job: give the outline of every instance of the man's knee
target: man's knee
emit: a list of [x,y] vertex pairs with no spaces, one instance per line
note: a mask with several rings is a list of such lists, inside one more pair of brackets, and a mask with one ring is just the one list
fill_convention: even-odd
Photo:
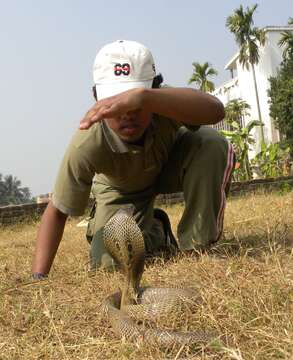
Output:
[[217,132],[216,130],[208,128],[205,128],[202,135],[201,147],[208,151],[213,152],[214,152],[216,156],[219,152],[226,153],[228,149],[229,144],[226,138]]
[[110,256],[105,247],[104,242],[103,236],[104,228],[100,228],[102,229],[97,230],[92,238],[92,240],[90,244],[90,265],[92,270],[99,268],[109,271],[110,271],[114,270],[116,265],[114,259]]

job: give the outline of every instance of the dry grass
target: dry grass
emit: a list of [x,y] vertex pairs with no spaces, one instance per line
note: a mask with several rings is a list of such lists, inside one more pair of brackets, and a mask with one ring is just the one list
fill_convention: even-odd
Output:
[[[183,329],[212,328],[229,339],[224,347],[219,344],[206,348],[175,347],[171,349],[161,349],[144,345],[124,342],[116,338],[103,316],[100,306],[105,296],[118,288],[122,275],[98,272],[92,276],[87,273],[88,249],[84,236],[84,229],[76,227],[77,219],[67,223],[65,234],[49,279],[41,282],[29,283],[29,278],[32,253],[38,224],[21,225],[0,229],[0,359],[200,359],[293,359],[293,251],[293,192],[283,195],[262,195],[230,200],[227,205],[224,238],[209,254],[186,256],[180,255],[166,262],[160,259],[147,266],[143,281],[149,284],[193,287],[200,291],[203,301],[194,314],[189,314],[182,323]],[[183,207],[175,206],[167,209],[175,229]]]

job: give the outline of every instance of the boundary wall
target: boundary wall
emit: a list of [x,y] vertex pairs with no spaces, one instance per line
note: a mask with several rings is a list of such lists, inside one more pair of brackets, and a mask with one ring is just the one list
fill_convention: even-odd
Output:
[[[232,182],[230,189],[230,196],[242,196],[249,193],[253,193],[261,191],[265,191],[269,192],[275,190],[288,190],[293,188],[293,176],[264,179],[259,179],[243,182]],[[28,219],[38,219],[43,213],[48,203],[30,203],[32,204],[12,205],[0,207],[0,225],[11,224],[15,224]],[[183,193],[175,193],[173,194],[162,194],[157,196],[156,201],[156,205],[169,205],[184,202]],[[89,204],[89,208],[93,203],[93,199],[90,199]]]

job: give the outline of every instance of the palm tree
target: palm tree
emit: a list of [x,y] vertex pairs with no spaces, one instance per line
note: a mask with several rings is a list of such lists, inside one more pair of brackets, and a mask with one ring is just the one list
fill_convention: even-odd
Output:
[[17,204],[26,203],[30,201],[31,200],[31,196],[29,188],[25,187],[21,187],[21,181],[19,180],[15,177],[11,175],[9,175],[5,176],[3,180],[2,178],[2,174],[0,174],[0,204],[2,205]]
[[[284,46],[283,57],[284,59],[288,58],[292,53],[293,55],[293,31],[286,31],[285,31],[281,33],[282,36],[279,42],[278,43],[279,46]],[[288,22],[288,26],[293,26],[293,19],[293,18],[289,18]],[[292,28],[292,30],[293,30],[293,27]]]
[[228,123],[232,123],[233,121],[237,121],[241,127],[244,127],[244,117],[249,114],[249,109],[251,109],[250,105],[246,102],[243,100],[239,99],[234,99],[229,101],[225,107],[225,121]]
[[210,63],[206,62],[202,65],[201,64],[197,62],[193,62],[192,65],[194,69],[193,68],[193,73],[188,83],[189,85],[193,82],[195,82],[201,91],[206,92],[210,92],[214,91],[215,87],[213,82],[209,81],[208,78],[210,76],[214,76],[218,74],[216,70],[212,68]]
[[[229,29],[235,36],[236,41],[240,48],[239,55],[239,60],[240,64],[248,70],[250,65],[252,69],[256,98],[259,121],[262,123],[258,92],[255,73],[255,68],[254,66],[258,64],[259,60],[259,54],[258,45],[265,45],[265,33],[264,31],[253,26],[253,14],[257,7],[257,4],[249,8],[248,6],[245,12],[242,5],[237,9],[235,10],[233,15],[231,15],[227,18],[226,25]],[[261,137],[263,143],[264,141],[264,136],[263,127],[264,126],[260,125],[261,131]]]

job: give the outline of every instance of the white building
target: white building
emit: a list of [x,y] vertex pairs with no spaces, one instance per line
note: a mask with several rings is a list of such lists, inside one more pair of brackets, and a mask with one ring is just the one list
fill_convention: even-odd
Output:
[[[255,65],[255,70],[262,120],[264,124],[264,135],[266,143],[276,142],[280,140],[280,135],[278,130],[274,127],[273,122],[269,114],[268,91],[270,84],[268,79],[272,76],[276,76],[278,68],[282,60],[283,48],[279,47],[278,43],[281,37],[281,33],[285,31],[293,31],[292,26],[279,27],[281,26],[269,26],[264,28],[266,35],[266,41],[265,45],[259,48],[259,54],[260,56],[258,65]],[[248,103],[251,107],[250,112],[250,117],[244,118],[244,124],[246,124],[251,120],[258,120],[258,115],[255,91],[254,88],[253,76],[251,66],[248,70],[239,63],[239,51],[228,63],[225,67],[226,70],[230,70],[231,76],[231,80],[216,88],[213,94],[219,98],[225,105],[231,100],[240,98]],[[259,151],[261,142],[260,127],[256,127],[253,134],[256,143],[250,154],[251,158]],[[217,129],[224,128],[224,123],[220,123],[215,126]]]

